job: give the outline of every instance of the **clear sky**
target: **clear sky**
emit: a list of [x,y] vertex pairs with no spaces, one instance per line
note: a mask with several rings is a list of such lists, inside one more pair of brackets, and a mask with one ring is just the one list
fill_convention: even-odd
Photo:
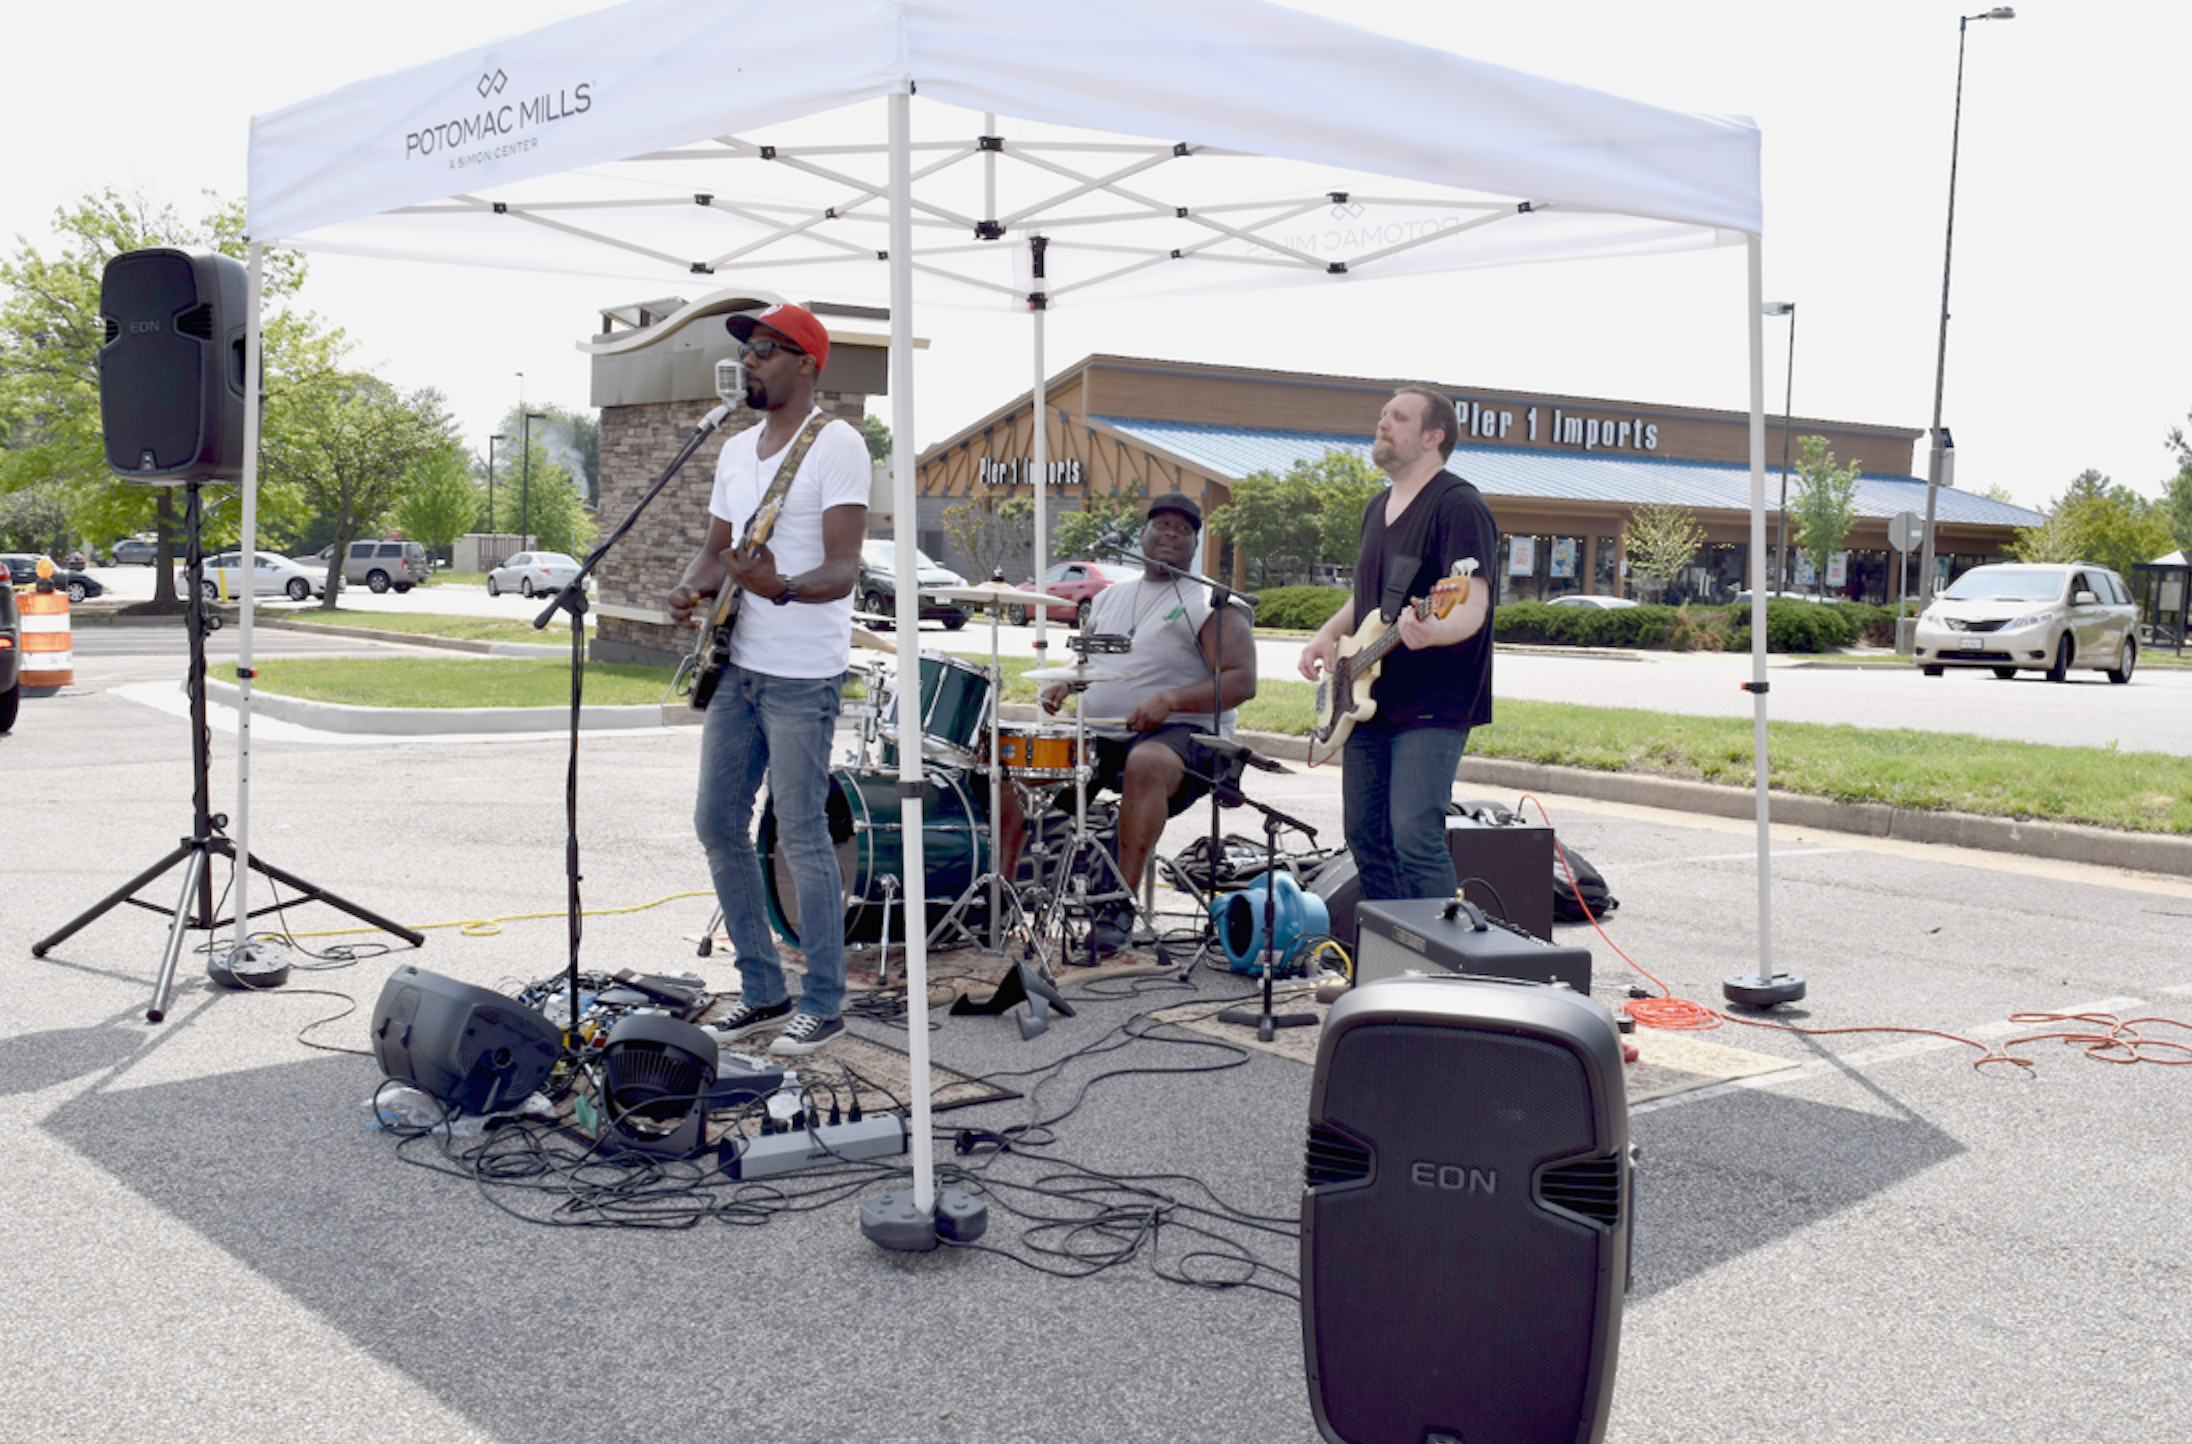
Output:
[[[1966,63],[1945,417],[1960,447],[1958,481],[2040,507],[2089,466],[2150,496],[2174,470],[2164,436],[2192,407],[2185,292],[2173,281],[2192,222],[2180,70],[2192,47],[2192,6],[2110,0],[2035,0],[2010,21],[1972,21]],[[1456,0],[1292,0],[1299,7],[1486,60],[1683,109],[1751,116],[1764,133],[1766,296],[1797,302],[1794,413],[1924,428],[1932,412],[1959,14],[1978,12],[1933,0],[1849,0],[1823,7],[1764,0],[1573,0],[1554,6]],[[241,196],[250,116],[596,5],[476,0],[381,0],[369,7],[226,0],[212,11],[153,0],[113,0],[90,13],[44,5],[10,19],[11,79],[0,91],[0,125],[9,138],[0,243],[50,246],[53,210],[104,186],[200,210],[199,191]],[[1351,314],[1331,318],[1252,298],[1056,311],[1049,322],[1048,359],[1054,373],[1093,350],[1737,410],[1747,405],[1740,248],[1672,257],[1523,267],[1347,292]],[[305,301],[355,340],[354,358],[402,386],[436,385],[475,446],[517,398],[583,408],[587,366],[571,345],[595,327],[600,306],[641,299],[639,285],[316,257]],[[920,440],[934,443],[1025,389],[1031,380],[1024,317],[929,310],[916,325],[932,344],[917,364]],[[1767,320],[1768,409],[1781,409],[1789,323]],[[1301,103],[1346,107],[1338,91]]]

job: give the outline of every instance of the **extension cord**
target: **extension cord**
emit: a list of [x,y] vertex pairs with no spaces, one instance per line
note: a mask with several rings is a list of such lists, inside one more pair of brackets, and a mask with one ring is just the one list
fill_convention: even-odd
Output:
[[727,1139],[720,1150],[723,1171],[734,1179],[756,1179],[818,1165],[901,1154],[907,1150],[905,1123],[896,1113],[883,1113],[860,1120],[787,1133],[762,1135],[738,1143]]

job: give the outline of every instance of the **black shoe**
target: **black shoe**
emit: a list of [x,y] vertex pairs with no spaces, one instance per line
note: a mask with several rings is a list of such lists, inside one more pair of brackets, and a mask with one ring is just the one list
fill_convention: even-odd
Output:
[[1117,901],[1101,906],[1092,921],[1087,936],[1088,945],[1098,954],[1113,953],[1126,949],[1131,944],[1134,913],[1131,902]]
[[840,1018],[825,1019],[810,1013],[798,1013],[773,1042],[769,1050],[773,1056],[799,1056],[814,1052],[836,1040],[846,1031]]
[[720,1043],[735,1040],[786,1018],[794,1008],[792,1000],[787,998],[775,1004],[757,1008],[742,1001],[722,1017],[703,1025],[703,1030],[715,1035]]

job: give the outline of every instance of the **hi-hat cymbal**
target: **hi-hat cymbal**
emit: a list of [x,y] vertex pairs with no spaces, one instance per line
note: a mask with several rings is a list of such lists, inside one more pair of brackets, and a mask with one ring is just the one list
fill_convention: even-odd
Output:
[[1116,669],[1075,664],[1068,666],[1053,666],[1031,669],[1023,674],[1028,680],[1039,683],[1062,682],[1070,685],[1125,680],[1128,674]]
[[1037,607],[1063,605],[1058,599],[1047,595],[1021,590],[1000,582],[968,586],[922,588],[922,594],[929,598],[970,604],[978,607],[1009,606]]

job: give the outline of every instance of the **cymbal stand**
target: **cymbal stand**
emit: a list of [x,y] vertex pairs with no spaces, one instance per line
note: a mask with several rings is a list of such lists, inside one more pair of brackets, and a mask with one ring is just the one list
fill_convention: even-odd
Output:
[[[1094,905],[1124,897],[1135,910],[1137,927],[1143,921],[1132,884],[1122,876],[1114,853],[1099,842],[1087,825],[1087,788],[1095,770],[1089,754],[1086,718],[1078,702],[1088,682],[1063,683],[1076,697],[1075,718],[1074,827],[1058,859],[1049,898],[1037,929],[1042,938],[1059,937],[1062,957],[1066,948],[1065,925],[1068,915],[1092,916]],[[1117,884],[1117,888],[1092,893],[1079,865],[1084,852],[1092,853]],[[1046,975],[1049,971],[1047,955],[1042,959]],[[1095,963],[1094,949],[1090,947],[1090,963]]]

